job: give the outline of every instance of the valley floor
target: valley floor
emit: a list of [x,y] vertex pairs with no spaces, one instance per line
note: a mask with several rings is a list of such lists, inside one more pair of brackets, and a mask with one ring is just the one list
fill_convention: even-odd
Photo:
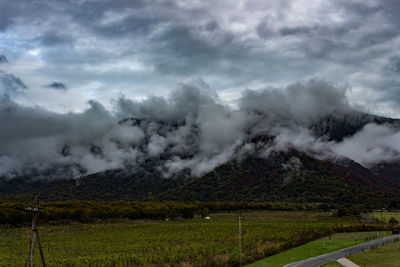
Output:
[[[240,258],[238,247],[238,212],[213,214],[209,220],[199,218],[177,221],[126,220],[110,221],[87,224],[73,223],[66,225],[39,225],[39,231],[46,260],[47,266],[87,266],[91,264],[98,266],[118,266],[149,265],[154,264],[162,266],[238,266],[240,261],[247,263],[278,253],[286,249],[297,246],[326,235],[330,232],[338,231],[371,230],[382,226],[364,225],[358,218],[352,217],[337,218],[328,212],[321,212],[269,211],[242,212],[242,254]],[[0,263],[9,266],[22,266],[27,262],[29,247],[29,225],[22,228],[0,227]],[[35,250],[35,262],[39,264],[39,253]],[[359,234],[358,240],[364,239],[367,234]]]

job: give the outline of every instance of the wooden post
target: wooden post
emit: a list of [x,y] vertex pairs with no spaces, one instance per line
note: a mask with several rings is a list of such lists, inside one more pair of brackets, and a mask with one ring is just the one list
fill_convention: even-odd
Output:
[[239,232],[239,256],[240,266],[242,266],[242,258],[241,243],[241,210],[239,213],[239,221],[238,219],[239,226],[239,230],[238,228]]
[[46,267],[45,260],[44,261],[44,256],[41,245],[38,232],[36,228],[35,231],[37,236],[38,244],[38,245],[40,253],[43,266]]
[[37,220],[39,208],[39,194],[36,198],[36,202],[32,197],[31,205],[26,207],[24,211],[31,212],[32,214],[32,220],[30,237],[30,241],[29,262],[29,267],[33,267],[34,249],[35,242],[35,238],[37,235],[37,239],[41,257],[42,263],[44,267],[46,267],[44,256],[41,245],[38,232],[37,229]]
[[303,210],[303,237],[305,240],[306,232],[305,234],[306,230],[305,228],[306,220],[306,208],[304,205]]
[[29,262],[29,267],[32,267],[33,265],[34,248],[35,242],[35,216],[33,212],[33,214],[32,223],[30,237],[30,245]]

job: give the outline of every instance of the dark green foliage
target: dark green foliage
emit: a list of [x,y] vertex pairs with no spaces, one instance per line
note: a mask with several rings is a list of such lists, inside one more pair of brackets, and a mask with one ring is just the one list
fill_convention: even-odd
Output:
[[392,216],[389,220],[389,224],[390,224],[394,225],[399,223],[397,219],[393,217]]
[[[39,214],[39,218],[41,222],[45,222],[58,221],[62,222],[75,221],[87,223],[99,220],[116,218],[139,219],[152,219],[156,220],[169,218],[172,219],[180,217],[186,219],[192,219],[196,214],[203,217],[208,215],[210,212],[214,213],[222,211],[255,210],[283,210],[290,211],[307,209],[312,210],[320,210],[319,205],[314,205],[308,204],[305,206],[293,203],[256,203],[234,202],[202,202],[192,203],[170,202],[92,202],[42,202]],[[31,219],[31,215],[24,211],[25,204],[18,202],[2,202],[0,205],[0,224],[18,225],[23,224],[28,224]]]
[[16,203],[10,203],[12,204],[4,203],[0,203],[0,224],[7,224],[16,226],[17,225],[27,221],[31,220],[31,216],[25,212],[20,204]]
[[203,218],[209,215],[209,209],[206,207],[204,207],[204,208],[200,210],[200,214],[202,218]]
[[182,212],[182,217],[186,219],[192,219],[194,216],[194,208],[188,207],[186,207],[182,209],[181,214]]
[[[367,184],[359,183],[359,176],[365,177],[364,173],[358,174],[360,168],[364,171],[361,166],[355,165],[355,175],[348,170],[331,163],[317,160],[300,153],[276,154],[270,161],[260,158],[248,158],[239,163],[232,162],[221,166],[202,177],[198,178],[167,191],[163,192],[159,195],[160,199],[182,201],[285,201],[303,203],[326,203],[320,208],[327,210],[346,203],[361,204],[367,207],[374,207],[380,203],[388,203],[393,200],[394,193],[382,194],[378,192],[384,188],[377,185],[374,189]],[[297,170],[284,169],[281,165],[294,157],[301,159],[302,167]],[[377,178],[372,176],[371,180]]]
[[[382,205],[389,208],[398,207],[400,202],[400,187],[392,184],[383,178],[378,176],[354,162],[346,162],[346,167],[327,161],[318,160],[298,151],[289,151],[284,153],[275,153],[267,159],[258,157],[249,157],[239,162],[233,161],[222,165],[201,177],[191,178],[184,172],[167,179],[157,172],[148,173],[142,170],[151,167],[141,168],[136,172],[125,170],[112,170],[94,174],[75,180],[43,181],[30,181],[26,179],[0,180],[0,198],[13,201],[23,201],[31,198],[32,194],[40,192],[43,200],[50,201],[71,201],[75,200],[86,201],[178,201],[191,202],[200,201],[211,202],[216,201],[277,202],[318,203],[324,204],[320,209],[329,210],[348,203],[362,205],[367,209],[372,209]],[[150,211],[143,211],[144,215],[129,215],[151,217],[163,213],[162,217],[166,217],[170,211],[163,210],[152,216]],[[287,167],[292,160],[299,162],[299,166]]]
[[392,209],[400,209],[400,200],[392,200],[389,204],[389,208]]
[[357,207],[353,205],[349,204],[346,204],[346,205],[339,207],[336,212],[335,215],[339,217],[351,216],[355,216],[359,215],[360,211],[359,207]]

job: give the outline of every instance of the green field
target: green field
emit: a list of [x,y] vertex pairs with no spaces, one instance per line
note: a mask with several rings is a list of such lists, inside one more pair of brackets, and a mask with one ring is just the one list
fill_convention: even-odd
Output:
[[400,212],[392,212],[386,211],[384,212],[373,212],[368,215],[373,218],[378,218],[376,219],[381,220],[381,216],[382,216],[382,220],[387,223],[392,217],[396,219],[399,223],[400,221]]
[[[340,233],[332,235],[331,238],[327,237],[322,238],[308,243],[304,245],[294,248],[273,256],[264,259],[256,262],[252,264],[247,265],[247,267],[254,267],[261,266],[265,267],[274,266],[282,266],[286,264],[316,256],[328,253],[347,247],[359,244],[370,240],[376,238],[382,237],[391,233],[389,232],[354,232],[350,233]],[[337,266],[335,262],[330,266]]]
[[370,250],[365,252],[352,255],[349,259],[360,266],[367,267],[396,267],[400,266],[400,242],[394,242],[377,248],[373,250]]
[[[238,240],[238,213],[219,213],[211,216],[211,220],[206,220],[199,218],[181,221],[121,220],[109,222],[85,224],[79,223],[72,223],[68,225],[43,225],[38,227],[48,266],[86,266],[90,264],[98,266],[107,266],[148,265],[155,264],[163,266],[235,266],[239,265]],[[325,235],[331,231],[343,230],[366,229],[356,218],[340,218],[332,217],[330,213],[316,212],[307,212],[305,217],[302,212],[254,211],[242,214],[242,263],[248,263],[275,254],[285,249],[300,245]],[[24,228],[0,228],[0,263],[9,266],[22,266],[26,263],[29,247],[29,231],[28,226]],[[37,250],[35,260],[39,259]],[[370,228],[375,226],[366,226]]]

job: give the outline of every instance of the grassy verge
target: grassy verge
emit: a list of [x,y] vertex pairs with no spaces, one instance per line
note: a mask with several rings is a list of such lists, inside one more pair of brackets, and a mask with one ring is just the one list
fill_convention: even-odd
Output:
[[[238,213],[233,213],[211,214],[211,221],[198,218],[180,221],[150,220],[122,220],[88,224],[76,223],[65,225],[39,225],[39,232],[48,266],[135,266],[139,265],[176,266],[239,266],[238,239]],[[357,218],[333,218],[330,213],[316,212],[307,212],[305,217],[303,212],[289,211],[253,211],[242,213],[242,262],[246,263],[275,254],[283,250],[300,245],[339,229],[345,230],[375,227],[362,225]],[[0,263],[9,266],[23,266],[26,261],[29,249],[29,224],[25,227],[7,227],[0,228]],[[35,254],[36,265],[40,266],[38,250]]]
[[281,253],[264,259],[251,264],[247,265],[247,267],[270,266],[282,266],[289,263],[306,259],[312,257],[332,252],[343,248],[348,247],[362,243],[378,237],[382,237],[391,233],[389,232],[353,232],[351,233],[340,233],[332,235],[331,238],[327,237],[322,238],[308,243],[304,245],[285,251]]
[[375,249],[353,255],[349,259],[360,266],[371,267],[396,267],[400,266],[400,242],[395,242],[385,245],[386,246],[381,246]]
[[373,218],[377,218],[379,220],[381,219],[381,215],[383,220],[383,221],[387,223],[392,217],[396,219],[396,220],[400,222],[400,212],[373,212],[368,215]]

